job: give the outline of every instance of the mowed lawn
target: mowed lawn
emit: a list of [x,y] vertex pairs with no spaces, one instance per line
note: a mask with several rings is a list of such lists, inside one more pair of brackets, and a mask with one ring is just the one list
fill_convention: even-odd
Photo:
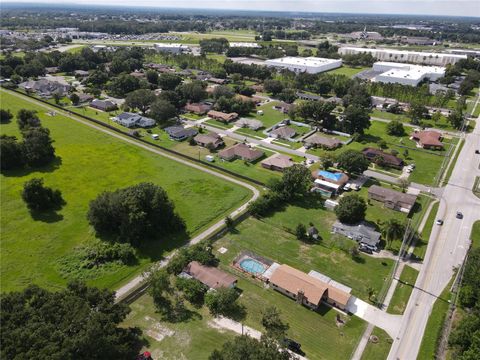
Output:
[[375,343],[371,341],[368,342],[362,355],[361,360],[385,360],[388,356],[393,340],[390,337],[386,332],[379,328],[375,327],[372,332],[371,338],[375,338],[379,340]]
[[[33,283],[50,288],[62,287],[67,281],[59,272],[59,261],[72,253],[75,247],[94,241],[95,235],[86,218],[89,202],[103,191],[109,191],[146,181],[161,185],[173,200],[180,215],[185,219],[188,231],[192,234],[201,230],[214,221],[219,220],[250,197],[251,192],[244,188],[126,143],[70,119],[60,116],[51,117],[45,114],[46,110],[2,91],[1,96],[2,108],[8,108],[14,113],[23,108],[38,110],[43,126],[50,129],[58,159],[54,164],[41,169],[13,171],[1,174],[1,226],[2,230],[1,249],[2,291],[16,290]],[[20,195],[24,183],[34,177],[42,177],[46,185],[60,190],[67,203],[57,215],[33,220]],[[112,288],[138,272],[152,261],[161,258],[163,254],[186,240],[185,236],[173,239],[165,238],[152,243],[139,252],[140,262],[134,266],[122,266],[89,281],[92,285]],[[0,126],[0,133],[19,136],[16,121]]]
[[[349,254],[339,249],[341,241],[346,245],[353,245],[354,242],[344,237],[332,238],[330,231],[335,218],[334,213],[320,208],[317,203],[313,201],[305,204],[291,205],[281,211],[277,211],[274,215],[261,219],[250,218],[238,225],[235,230],[227,234],[215,244],[216,248],[224,247],[228,249],[228,253],[218,255],[223,264],[230,264],[239,253],[244,250],[251,251],[281,264],[287,264],[307,273],[311,270],[316,270],[352,288],[352,293],[364,300],[368,299],[368,287],[373,288],[378,293],[382,288],[393,263],[390,259],[376,259],[363,254],[359,255],[359,259],[353,260]],[[300,222],[307,226],[312,222],[319,231],[322,241],[316,244],[309,244],[299,241],[294,234],[295,228]]]

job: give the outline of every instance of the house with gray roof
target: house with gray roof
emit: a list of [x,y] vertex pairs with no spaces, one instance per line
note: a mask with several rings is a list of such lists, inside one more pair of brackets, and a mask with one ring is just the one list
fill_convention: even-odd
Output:
[[179,126],[171,126],[164,129],[172,140],[181,141],[194,136],[198,134],[198,131],[194,128],[185,128],[182,126],[177,125]]
[[247,128],[247,127],[253,130],[257,130],[263,127],[263,123],[259,120],[247,118],[241,118],[235,122],[235,125],[241,128]]
[[50,97],[56,94],[60,95],[62,97],[67,95],[71,88],[71,86],[67,84],[64,84],[46,79],[42,79],[38,80],[30,80],[19,84],[19,87],[27,92],[33,92],[40,96],[45,97]]
[[332,233],[339,234],[354,240],[361,244],[369,245],[371,247],[376,248],[380,241],[381,234],[371,225],[365,222],[361,222],[353,225],[343,223],[336,221],[332,227]]
[[296,131],[292,128],[287,126],[280,126],[270,131],[269,136],[272,137],[279,139],[289,139],[295,136],[296,135]]
[[95,99],[90,102],[89,106],[98,110],[105,111],[110,111],[115,110],[117,109],[117,105],[113,102],[109,100],[105,100]]
[[136,127],[140,127],[145,128],[154,126],[156,124],[155,120],[150,118],[139,115],[134,113],[125,112],[120,114],[112,119],[119,124],[128,128]]

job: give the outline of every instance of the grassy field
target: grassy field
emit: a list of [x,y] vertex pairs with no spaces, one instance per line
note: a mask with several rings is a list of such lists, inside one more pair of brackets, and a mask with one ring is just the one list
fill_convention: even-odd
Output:
[[[96,238],[86,219],[89,202],[101,192],[131,185],[144,181],[148,181],[161,185],[173,200],[179,213],[185,219],[189,232],[195,233],[217,220],[251,196],[248,190],[186,166],[133,146],[62,116],[51,117],[45,114],[45,109],[27,102],[1,90],[2,107],[9,109],[14,113],[23,108],[38,110],[43,125],[50,129],[58,159],[51,165],[39,169],[12,171],[1,174],[2,232],[1,251],[2,292],[22,288],[28,284],[35,283],[48,288],[58,288],[67,282],[60,272],[60,262],[73,252],[76,247],[94,242]],[[53,216],[33,219],[20,197],[22,183],[34,177],[43,177],[46,185],[61,190],[67,204],[63,209]],[[151,262],[157,259],[186,240],[178,237],[159,242],[152,242],[139,251],[139,263],[134,266],[122,266],[106,272],[86,275],[89,284],[112,288],[138,272]],[[15,121],[0,126],[1,134],[20,136],[17,125]]]
[[458,158],[462,150],[465,143],[465,141],[464,139],[460,139],[458,143],[458,148],[456,151],[455,157],[454,158],[447,170],[443,181],[443,184],[447,184],[448,183],[454,168],[456,164]]
[[263,115],[255,113],[253,117],[261,121],[266,129],[289,117],[287,114],[284,114],[280,111],[273,109],[273,106],[279,103],[279,102],[272,101],[260,106],[256,107],[256,111],[261,110],[263,111]]
[[435,354],[437,346],[437,342],[447,313],[451,296],[449,289],[451,285],[450,282],[440,296],[435,302],[428,320],[417,358],[424,360],[435,359]]
[[372,332],[372,336],[376,336],[378,338],[378,342],[376,343],[369,341],[364,351],[361,360],[385,360],[387,357],[391,347],[392,340],[386,332],[379,328],[375,327]]
[[474,247],[475,248],[480,246],[480,220],[478,220],[473,224],[471,233],[470,238],[472,242],[472,247]]
[[387,311],[392,314],[397,314],[402,315],[406,307],[418,275],[418,271],[407,265],[405,265],[402,272],[398,283],[392,298],[389,304]]
[[212,318],[208,311],[205,307],[200,309],[188,308],[195,313],[188,321],[176,323],[162,321],[161,316],[156,313],[152,298],[148,295],[144,295],[130,305],[132,310],[125,320],[122,325],[130,327],[135,326],[141,328],[143,332],[143,336],[147,343],[144,347],[144,351],[150,351],[154,359],[174,360],[179,359],[185,359],[200,360],[207,359],[213,350],[220,347],[225,342],[234,338],[236,334],[227,330],[219,330],[209,325]]
[[[376,109],[371,112],[370,116],[388,120],[396,120],[405,123],[410,123],[410,118],[405,114],[395,114]],[[442,115],[439,121],[436,123],[429,119],[422,119],[422,122],[428,127],[432,127],[444,130],[456,131],[455,130],[448,121],[447,117]],[[410,131],[413,128],[406,129]]]
[[345,65],[341,67],[327,72],[327,74],[336,75],[344,75],[350,77],[352,77],[358,73],[365,70],[370,69],[367,67],[351,67]]
[[[335,215],[331,212],[321,209],[317,200],[313,199],[304,203],[288,206],[283,210],[261,220],[250,218],[242,223],[232,232],[226,235],[216,243],[217,247],[224,247],[228,249],[227,253],[219,256],[223,263],[229,264],[242,250],[248,250],[271,259],[279,263],[285,263],[306,272],[313,269],[323,273],[353,289],[353,294],[364,299],[368,299],[368,287],[374,288],[377,292],[381,289],[393,263],[391,260],[377,259],[361,254],[358,259],[353,260],[347,252],[340,250],[341,245],[347,248],[352,245],[353,241],[343,237],[332,237],[330,233],[332,224],[335,220]],[[293,233],[296,226],[300,223],[307,225],[311,222],[316,226],[322,239],[318,244],[308,244],[300,242]]]

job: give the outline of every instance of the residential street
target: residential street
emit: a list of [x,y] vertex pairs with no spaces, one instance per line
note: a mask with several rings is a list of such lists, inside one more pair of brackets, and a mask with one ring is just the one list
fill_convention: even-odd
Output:
[[[443,226],[434,225],[429,241],[427,250],[423,265],[403,317],[401,327],[396,336],[388,357],[389,360],[403,360],[416,359],[420,347],[427,322],[435,300],[442,301],[447,300],[438,298],[453,276],[453,269],[461,264],[464,259],[469,246],[469,237],[473,223],[480,218],[480,200],[471,192],[476,176],[480,176],[479,164],[480,160],[480,155],[475,154],[475,149],[480,149],[480,123],[479,119],[473,132],[466,136],[464,145],[450,179],[443,192],[437,217],[444,220]],[[461,211],[464,216],[461,220],[456,218],[456,211]]]

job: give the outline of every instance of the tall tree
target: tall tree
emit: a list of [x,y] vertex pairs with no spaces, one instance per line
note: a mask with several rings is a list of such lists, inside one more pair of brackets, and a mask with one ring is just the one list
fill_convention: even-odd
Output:
[[388,247],[390,245],[392,240],[396,240],[401,239],[405,231],[405,226],[399,220],[392,218],[386,221],[382,224],[381,231],[382,235],[385,239]]
[[267,336],[280,341],[284,339],[286,335],[287,330],[289,329],[289,325],[283,322],[280,315],[281,315],[277,308],[274,306],[269,306],[263,311],[262,316],[262,324],[266,330]]
[[343,223],[350,224],[355,224],[365,219],[366,212],[367,208],[367,204],[363,198],[356,194],[351,194],[353,195],[344,196],[339,199],[338,204],[335,208],[335,213],[339,221]]
[[140,110],[144,114],[152,103],[154,102],[156,98],[154,92],[148,89],[138,89],[128,94],[125,100],[125,105],[130,108]]
[[343,152],[337,157],[338,167],[346,171],[351,174],[360,174],[364,172],[364,171],[368,169],[369,163],[368,159],[360,152],[352,149]]
[[25,202],[30,210],[38,211],[42,211],[46,210],[55,209],[62,205],[64,202],[60,191],[44,186],[43,179],[37,178],[32,178],[31,180],[27,181],[24,185],[22,193],[22,198]]
[[365,129],[367,129],[371,126],[370,119],[369,110],[360,106],[356,105],[349,105],[345,110],[344,115],[343,126],[346,132],[350,134],[358,133],[363,134]]

